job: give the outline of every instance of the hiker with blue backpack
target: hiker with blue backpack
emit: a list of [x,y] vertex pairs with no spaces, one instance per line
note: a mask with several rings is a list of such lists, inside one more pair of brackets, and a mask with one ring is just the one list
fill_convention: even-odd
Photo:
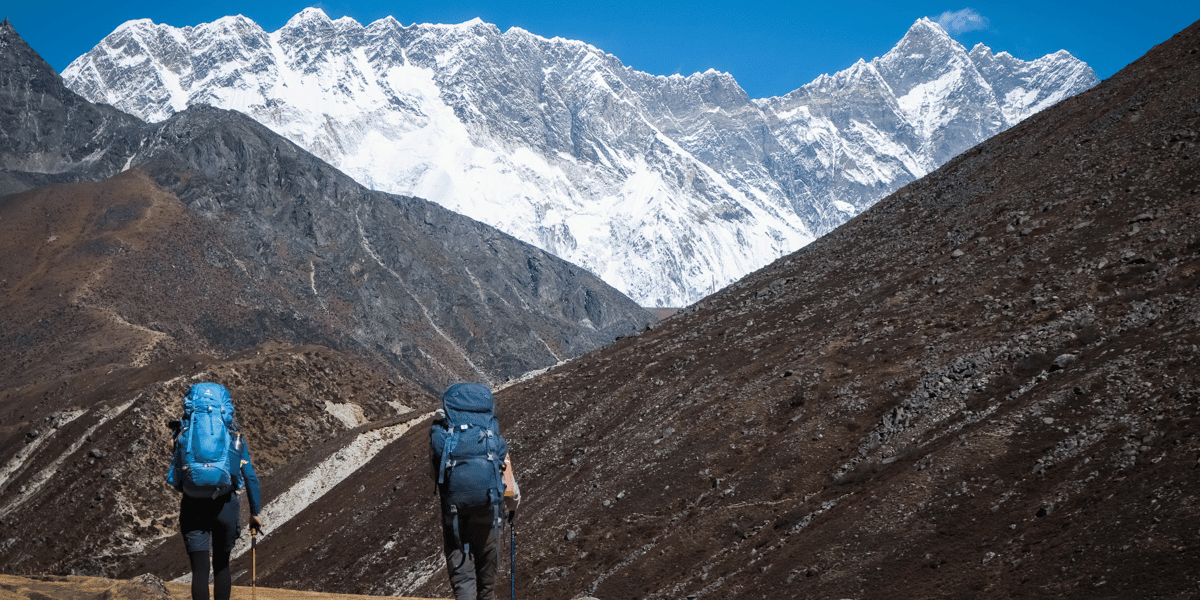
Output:
[[173,457],[166,481],[182,494],[180,510],[180,527],[192,570],[191,595],[193,600],[209,600],[208,583],[210,552],[214,581],[213,600],[229,600],[231,592],[230,555],[240,534],[240,489],[246,489],[251,515],[249,520],[252,533],[256,536],[262,527],[260,491],[247,444],[238,427],[231,398],[225,387],[214,383],[199,383],[192,386],[184,401],[184,415],[180,422],[171,424],[175,432]]
[[[444,548],[450,582],[457,600],[494,600],[495,574],[499,565],[499,542],[506,510],[511,521],[519,499],[508,458],[508,444],[500,434],[498,421],[494,414],[494,398],[489,388],[481,384],[461,383],[450,387],[442,397],[442,407],[430,428],[430,457],[433,477],[440,497]],[[513,482],[506,486],[505,479]]]

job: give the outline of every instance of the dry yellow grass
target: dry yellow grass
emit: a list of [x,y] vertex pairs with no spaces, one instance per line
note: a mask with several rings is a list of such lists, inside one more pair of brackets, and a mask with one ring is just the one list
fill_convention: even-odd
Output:
[[[169,596],[160,596],[155,585],[136,580],[120,580],[75,576],[51,576],[30,578],[10,575],[0,575],[0,600],[166,600],[190,600],[190,587],[186,584],[164,583]],[[234,586],[231,600],[347,600],[374,598],[380,597],[350,594],[334,594],[265,588],[260,587],[256,589],[246,586]],[[389,597],[404,600],[425,600],[415,598]]]

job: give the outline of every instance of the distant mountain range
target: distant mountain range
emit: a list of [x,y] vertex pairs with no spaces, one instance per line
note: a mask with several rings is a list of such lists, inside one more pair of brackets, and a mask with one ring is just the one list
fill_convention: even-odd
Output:
[[1063,50],[1029,62],[979,45],[968,52],[936,23],[920,18],[888,54],[814,81],[783,97],[751,100],[729,74],[714,72],[664,77],[635,71],[597,48],[578,41],[542,38],[515,27],[505,32],[478,19],[457,25],[401,24],[389,17],[364,26],[348,18],[334,20],[310,7],[270,34],[245,17],[228,17],[194,27],[176,28],[141,20],[127,22],[63,71],[67,85],[91,101],[106,103],[151,122],[203,103],[244,112],[373,189],[425,198],[489,224],[593,272],[644,306],[685,306],[826,233],[901,186],[928,173],[952,157],[1042,109],[1098,83],[1093,70]]

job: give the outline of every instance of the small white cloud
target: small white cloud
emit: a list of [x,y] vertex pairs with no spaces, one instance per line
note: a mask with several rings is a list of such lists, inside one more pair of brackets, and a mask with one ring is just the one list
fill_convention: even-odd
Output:
[[951,35],[958,35],[966,32],[986,29],[989,25],[988,19],[971,8],[967,8],[957,11],[948,11],[933,19]]

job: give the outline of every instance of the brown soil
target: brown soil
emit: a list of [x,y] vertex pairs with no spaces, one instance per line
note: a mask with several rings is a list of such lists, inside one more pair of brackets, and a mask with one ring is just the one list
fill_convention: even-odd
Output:
[[679,312],[680,308],[660,308],[656,307],[647,309],[660,321],[664,320]]

